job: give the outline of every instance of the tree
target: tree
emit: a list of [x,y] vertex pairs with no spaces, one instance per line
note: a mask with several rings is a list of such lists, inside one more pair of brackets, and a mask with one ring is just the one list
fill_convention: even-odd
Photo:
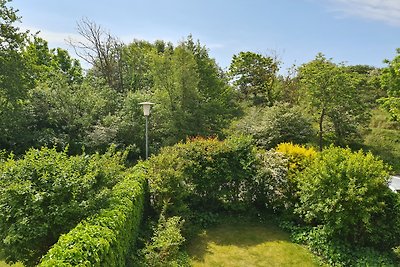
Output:
[[381,81],[383,87],[387,93],[387,97],[382,98],[379,100],[383,108],[388,111],[392,119],[397,121],[400,120],[400,48],[397,49],[397,55],[391,61],[387,60],[384,61],[388,66],[382,70]]
[[39,147],[43,145],[51,146],[52,145],[63,148],[69,145],[71,153],[79,153],[84,145],[89,152],[104,147],[101,137],[97,136],[98,140],[94,142],[96,135],[96,126],[100,124],[106,116],[114,114],[117,110],[117,105],[118,97],[116,92],[96,79],[87,78],[81,83],[77,83],[69,84],[69,78],[59,73],[39,83],[35,88],[30,91],[29,103],[28,107],[30,116],[33,118],[31,123],[28,128],[32,134],[32,138],[27,146]]
[[266,57],[256,53],[250,52],[241,52],[237,55],[234,55],[229,68],[229,75],[233,83],[238,89],[245,100],[252,100],[253,104],[262,104],[270,106],[274,104],[275,98],[273,91],[273,87],[276,79],[276,74],[279,69],[279,63],[271,57]]
[[124,87],[122,73],[122,62],[121,60],[123,44],[118,39],[107,32],[99,25],[88,19],[82,19],[77,25],[78,33],[83,37],[84,41],[79,41],[70,39],[69,42],[74,49],[77,55],[92,66],[91,72],[103,78],[107,83],[109,87],[119,92],[123,91]]
[[311,123],[311,120],[303,115],[303,112],[299,106],[291,107],[285,103],[280,103],[270,107],[263,108],[257,107],[253,107],[249,109],[244,117],[232,124],[231,131],[236,132],[249,134],[253,137],[257,145],[266,149],[270,149],[283,142],[293,142],[297,144],[304,144],[310,142],[314,135]]
[[55,49],[49,49],[47,41],[37,36],[33,36],[26,47],[23,52],[23,56],[29,66],[31,73],[31,78],[37,83],[40,81],[44,82],[52,76],[60,74],[60,75],[65,76],[69,84],[82,82],[83,78],[81,65],[77,59],[72,59],[67,50],[59,48]]
[[366,111],[365,106],[358,95],[360,93],[357,89],[358,76],[353,73],[346,72],[344,67],[336,65],[330,60],[326,59],[324,55],[318,54],[314,60],[299,67],[299,76],[302,89],[302,100],[310,109],[312,113],[316,115],[317,122],[319,127],[319,146],[321,151],[323,146],[323,140],[326,135],[328,122],[333,129],[334,134],[333,139],[337,145],[343,145],[354,140],[354,136],[358,135],[358,127],[367,121],[368,115]]
[[27,120],[26,114],[24,112],[24,106],[28,91],[33,85],[30,75],[28,66],[23,57],[22,52],[26,45],[28,32],[22,32],[14,25],[19,19],[16,13],[17,11],[12,8],[7,6],[8,0],[0,0],[0,130],[1,134],[0,139],[0,147],[10,149],[14,149],[18,143],[23,142],[25,127]]

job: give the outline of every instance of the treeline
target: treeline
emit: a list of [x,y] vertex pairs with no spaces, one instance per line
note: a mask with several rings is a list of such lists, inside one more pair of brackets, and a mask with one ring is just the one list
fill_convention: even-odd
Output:
[[241,52],[234,56],[228,70],[222,70],[208,54],[208,49],[190,36],[175,45],[162,41],[149,42],[136,39],[127,45],[92,21],[84,19],[78,23],[78,32],[84,41],[68,40],[78,55],[91,66],[88,70],[83,70],[78,60],[72,58],[65,49],[49,49],[47,41],[34,34],[20,30],[15,24],[19,18],[7,0],[1,0],[0,5],[1,15],[0,78],[0,147],[20,155],[31,147],[54,146],[61,149],[69,146],[69,153],[104,151],[112,143],[121,149],[131,147],[129,159],[137,159],[144,156],[144,119],[139,102],[150,101],[155,103],[150,122],[150,149],[154,154],[163,146],[170,145],[194,136],[217,136],[223,138],[235,132],[243,132],[253,135],[260,146],[271,148],[280,142],[289,141],[313,144],[321,148],[332,143],[337,145],[358,147],[362,146],[362,138],[367,129],[372,110],[380,105],[396,120],[399,112],[399,56],[388,62],[388,67],[383,69],[363,65],[351,66],[337,63],[319,53],[314,60],[292,69],[285,76],[280,73],[280,63],[278,58],[251,52]]

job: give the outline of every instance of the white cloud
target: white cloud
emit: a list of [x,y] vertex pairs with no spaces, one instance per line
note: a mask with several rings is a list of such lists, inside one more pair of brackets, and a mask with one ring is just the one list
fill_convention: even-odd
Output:
[[391,25],[396,26],[400,26],[400,0],[330,0],[331,3],[333,3],[334,10],[337,12],[343,13],[347,15],[360,17],[364,18],[378,21],[382,21]]
[[81,40],[83,39],[80,35],[76,33],[64,32],[57,32],[46,30],[42,30],[35,27],[34,27],[22,25],[20,26],[21,30],[28,30],[32,33],[34,34],[38,32],[39,32],[38,36],[42,38],[48,42],[51,47],[64,47],[68,46],[66,40],[70,39],[70,38],[74,40]]

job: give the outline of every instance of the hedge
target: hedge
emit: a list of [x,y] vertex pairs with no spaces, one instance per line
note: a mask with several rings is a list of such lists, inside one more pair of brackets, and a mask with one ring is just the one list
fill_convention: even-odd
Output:
[[44,267],[47,266],[125,266],[127,256],[131,253],[138,234],[144,208],[146,187],[145,174],[142,168],[138,165],[119,183],[113,189],[109,208],[101,210],[98,214],[88,218],[80,223],[68,233],[61,236],[59,240],[48,252],[42,259],[38,266]]
[[253,178],[256,166],[256,149],[251,138],[247,136],[237,136],[221,141],[213,138],[209,139],[195,138],[173,146],[163,148],[159,154],[150,158],[145,164],[147,168],[147,173],[152,206],[158,214],[168,202],[168,211],[173,215],[184,216],[185,212],[197,211],[202,210],[216,212],[223,210],[246,210],[253,201]]

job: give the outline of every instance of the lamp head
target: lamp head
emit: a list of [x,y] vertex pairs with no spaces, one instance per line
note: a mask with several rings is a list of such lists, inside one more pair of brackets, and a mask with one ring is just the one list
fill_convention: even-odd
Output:
[[145,116],[149,116],[150,115],[150,111],[151,105],[154,105],[154,103],[148,102],[140,102],[142,103],[138,103],[143,106],[144,117]]

